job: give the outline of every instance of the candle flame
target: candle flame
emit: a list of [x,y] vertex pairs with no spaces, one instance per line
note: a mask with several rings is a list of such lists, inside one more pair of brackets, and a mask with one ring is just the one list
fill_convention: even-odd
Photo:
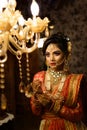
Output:
[[39,13],[39,7],[36,1],[34,0],[33,0],[31,6],[31,11],[33,16],[37,16]]

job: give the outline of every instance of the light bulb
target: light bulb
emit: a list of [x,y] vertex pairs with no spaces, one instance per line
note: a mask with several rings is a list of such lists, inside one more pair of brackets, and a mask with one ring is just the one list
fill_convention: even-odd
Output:
[[37,16],[39,13],[39,7],[36,1],[34,0],[33,0],[31,6],[31,11],[33,16]]
[[2,9],[7,7],[8,1],[6,0],[0,0],[0,12],[2,12]]

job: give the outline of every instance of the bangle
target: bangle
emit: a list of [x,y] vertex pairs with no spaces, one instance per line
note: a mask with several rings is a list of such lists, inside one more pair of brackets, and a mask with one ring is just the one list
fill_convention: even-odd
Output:
[[49,109],[50,112],[52,110],[54,106],[54,102],[52,102],[52,104],[50,108]]

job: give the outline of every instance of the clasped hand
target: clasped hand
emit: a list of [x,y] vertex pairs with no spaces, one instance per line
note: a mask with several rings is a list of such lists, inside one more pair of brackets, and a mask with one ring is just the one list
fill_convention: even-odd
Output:
[[32,87],[34,96],[38,102],[39,101],[43,106],[45,106],[51,102],[50,96],[45,93],[43,93],[43,91],[41,87],[42,83],[40,82],[42,81],[36,80],[32,82]]
[[49,108],[53,103],[53,108],[55,111],[59,111],[57,110],[59,109],[63,106],[64,102],[64,98],[61,96],[59,96],[56,100],[53,95],[52,97],[52,94],[48,92],[46,92],[44,93],[41,86],[42,86],[42,85],[41,81],[37,80],[36,80],[32,82],[32,87],[35,100],[44,106]]

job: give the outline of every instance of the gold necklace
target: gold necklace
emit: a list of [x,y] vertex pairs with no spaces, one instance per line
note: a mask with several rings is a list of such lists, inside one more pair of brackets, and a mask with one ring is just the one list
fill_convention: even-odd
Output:
[[62,76],[66,75],[65,74],[65,72],[63,71],[55,71],[51,69],[49,69],[48,72],[50,74],[50,78],[53,85],[57,84],[60,79],[61,81]]
[[61,83],[59,82],[64,83],[64,80],[61,79],[66,79],[64,78],[68,75],[63,71],[57,71],[57,72],[49,68],[46,72],[45,77],[45,86],[47,91],[51,91],[52,90],[52,86],[58,84],[58,82]]

